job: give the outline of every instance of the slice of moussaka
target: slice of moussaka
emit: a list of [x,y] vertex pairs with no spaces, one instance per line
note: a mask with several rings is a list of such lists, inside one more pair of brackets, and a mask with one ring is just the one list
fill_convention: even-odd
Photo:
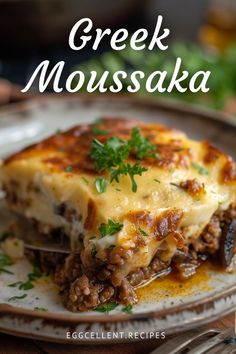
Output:
[[30,255],[41,262],[41,266],[44,270],[53,274],[56,283],[60,285],[64,303],[71,311],[81,311],[92,309],[101,304],[113,301],[125,304],[133,304],[138,301],[134,289],[160,276],[174,271],[183,279],[195,273],[197,268],[205,259],[214,257],[223,267],[229,267],[235,251],[236,225],[236,164],[233,159],[206,141],[198,142],[190,139],[183,133],[158,124],[149,124],[134,120],[104,118],[96,121],[92,124],[79,125],[65,132],[60,132],[10,157],[3,162],[0,172],[0,182],[5,193],[9,208],[23,217],[26,223],[31,223],[43,237],[52,236],[62,233],[71,240],[71,252],[68,256],[52,253],[35,253]]

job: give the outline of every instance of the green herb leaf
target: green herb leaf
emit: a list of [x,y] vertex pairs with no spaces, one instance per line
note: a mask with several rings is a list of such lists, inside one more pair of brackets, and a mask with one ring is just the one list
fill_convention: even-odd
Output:
[[9,287],[16,287],[22,284],[22,282],[21,281],[17,281],[19,282],[12,283],[7,286]]
[[195,162],[193,162],[192,165],[192,167],[196,169],[197,171],[198,169],[199,174],[202,175],[207,175],[209,173],[208,169],[202,166]]
[[131,165],[127,163],[128,164],[122,164],[116,169],[112,169],[111,172],[111,182],[115,181],[118,182],[121,175],[129,175],[129,176],[131,180],[132,190],[133,192],[137,192],[137,184],[134,178],[135,175],[137,175],[141,176],[143,172],[147,171],[147,168],[146,168],[142,166],[138,163],[132,166]]
[[124,225],[118,222],[114,222],[113,220],[109,219],[107,224],[103,223],[100,225],[99,230],[100,232],[102,237],[108,236],[108,235],[110,236],[115,234],[121,230],[123,226]]
[[14,274],[12,272],[5,268],[8,266],[9,266],[13,265],[13,262],[10,257],[4,254],[0,255],[0,273]]
[[45,312],[49,311],[48,310],[48,309],[41,307],[34,307],[34,311]]
[[115,309],[118,305],[116,302],[110,302],[112,303],[102,304],[98,305],[95,309],[94,311],[105,313],[107,313]]
[[133,306],[130,304],[129,304],[123,308],[122,311],[123,312],[127,313],[128,314],[132,314],[133,312],[132,313]]
[[33,288],[34,288],[34,286],[32,282],[28,280],[29,281],[20,284],[19,289],[22,290],[29,290]]
[[160,180],[156,179],[154,179],[154,181],[160,184],[162,182]]
[[65,172],[69,172],[69,173],[73,171],[73,167],[71,165],[67,165],[69,166],[66,166],[64,170]]
[[95,165],[96,170],[100,172],[111,169],[111,168],[121,164],[124,160],[128,157],[130,149],[128,142],[123,140],[116,137],[111,137],[105,144],[101,143],[98,139],[93,139],[91,149],[90,155]]
[[92,130],[91,128],[93,134],[98,135],[107,135],[109,134],[109,130],[105,129],[100,129],[96,126],[94,126],[93,128],[92,126]]
[[131,138],[129,143],[135,152],[136,155],[138,159],[142,159],[145,157],[155,157],[154,152],[156,149],[155,145],[154,145],[146,138],[142,136],[139,129],[137,128],[133,128],[132,131]]
[[145,237],[148,237],[148,235],[143,229],[139,227],[138,231]]
[[14,296],[8,299],[9,303],[11,301],[23,299],[27,297],[27,294],[24,294],[20,296]]
[[96,177],[95,182],[95,186],[98,193],[104,193],[106,190],[107,186],[107,182],[105,178],[106,177]]
[[39,278],[42,277],[42,274],[40,270],[35,266],[34,267],[33,272],[32,272],[28,274],[28,278],[26,282],[21,282],[17,285],[19,285],[19,290],[29,290],[33,288],[34,288],[34,286],[33,281],[34,281]]
[[92,130],[91,128],[93,134],[98,135],[105,135],[109,134],[109,130],[105,129],[100,129],[102,124],[103,124],[103,120],[104,119],[100,118],[96,120],[92,126]]

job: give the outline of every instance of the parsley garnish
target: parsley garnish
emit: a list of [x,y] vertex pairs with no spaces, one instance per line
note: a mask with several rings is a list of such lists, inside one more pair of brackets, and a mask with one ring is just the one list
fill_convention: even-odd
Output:
[[48,310],[48,309],[41,307],[34,307],[34,311],[45,312],[49,311]]
[[95,186],[98,193],[104,193],[106,190],[107,185],[107,181],[106,181],[105,177],[97,177],[95,180]]
[[64,172],[72,172],[73,170],[73,166],[69,165],[67,166],[66,166],[64,170],[66,171]]
[[128,158],[130,150],[130,146],[129,146],[128,142],[116,137],[111,137],[105,144],[101,143],[98,139],[93,139],[92,143],[91,152],[91,157],[94,162],[96,168],[100,173],[106,170],[110,170],[113,167],[119,166],[124,160]]
[[120,175],[129,175],[130,179],[131,179],[132,189],[133,192],[137,192],[137,184],[134,178],[135,175],[137,175],[141,176],[143,172],[147,171],[147,168],[146,168],[142,166],[138,163],[132,166],[131,165],[127,163],[128,164],[122,164],[116,169],[112,169],[111,172],[111,181],[112,183],[115,179],[116,182],[119,182]]
[[27,297],[27,294],[24,294],[20,296],[14,296],[8,299],[9,303],[11,301],[23,299]]
[[140,134],[140,130],[138,128],[134,128],[133,127],[130,141],[130,145],[135,152],[136,156],[138,159],[142,159],[145,157],[155,157],[154,150],[155,152],[156,148],[148,139],[144,137]]
[[100,129],[96,126],[95,126],[91,128],[93,129],[92,130],[93,134],[98,135],[105,135],[109,134],[109,131],[106,129]]
[[103,120],[101,119],[97,119],[92,126],[92,128],[91,129],[93,134],[98,135],[105,135],[109,134],[109,130],[105,129],[100,129],[99,127],[103,122]]
[[133,312],[132,313],[133,306],[130,304],[129,304],[123,308],[122,311],[123,312],[127,313],[128,314],[132,314]]
[[138,231],[145,237],[148,237],[148,235],[143,229],[139,227]]
[[132,130],[131,139],[126,141],[121,139],[117,137],[112,137],[104,144],[97,139],[93,139],[92,144],[91,151],[90,155],[95,165],[96,170],[100,172],[106,171],[110,171],[110,182],[114,181],[119,182],[120,175],[129,175],[131,181],[132,187],[132,191],[135,192],[137,191],[137,185],[134,178],[135,175],[140,175],[144,172],[148,170],[139,163],[132,165],[124,161],[129,157],[132,152],[139,160],[145,157],[155,157],[154,153],[155,147],[150,141],[142,136],[138,128],[133,128]]
[[34,281],[42,276],[42,274],[38,268],[36,267],[34,267],[33,272],[32,272],[28,274],[28,278],[26,282],[21,282],[21,281],[11,284],[7,285],[10,287],[17,287],[18,285],[19,290],[29,290],[33,288],[34,288],[34,286],[33,281]]
[[20,285],[21,284],[23,283],[21,281],[17,281],[19,282],[12,283],[7,286],[10,287],[16,287]]
[[102,237],[108,236],[108,235],[110,236],[115,234],[122,229],[123,226],[124,225],[118,222],[114,222],[113,220],[109,219],[107,224],[103,223],[100,225],[99,230],[101,234]]
[[13,273],[5,268],[8,266],[14,265],[13,264],[13,262],[9,256],[5,255],[0,255],[0,273],[14,274]]
[[208,169],[202,166],[195,162],[193,162],[192,165],[193,168],[197,169],[200,175],[207,175],[209,173]]
[[107,313],[115,309],[118,305],[116,302],[110,302],[112,303],[102,304],[98,305],[95,309],[94,311],[105,313]]
[[154,179],[154,181],[160,184],[162,182],[160,180],[156,179]]

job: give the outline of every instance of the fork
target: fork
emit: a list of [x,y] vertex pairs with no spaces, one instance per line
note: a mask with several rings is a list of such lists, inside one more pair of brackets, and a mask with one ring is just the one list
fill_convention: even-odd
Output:
[[226,341],[235,336],[234,329],[230,328],[226,329],[222,331],[215,329],[205,329],[202,328],[190,331],[189,331],[182,334],[177,337],[171,339],[164,344],[154,350],[149,354],[227,354],[236,353],[236,343],[233,345]]

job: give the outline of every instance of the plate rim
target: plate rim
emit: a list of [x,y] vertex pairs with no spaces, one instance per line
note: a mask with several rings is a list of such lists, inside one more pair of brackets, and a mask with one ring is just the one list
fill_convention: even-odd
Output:
[[[37,96],[31,99],[5,107],[0,109],[0,118],[6,114],[21,114],[54,101],[60,100],[69,101],[79,101],[82,103],[93,103],[102,101],[108,99],[117,102],[124,101],[128,103],[134,104],[143,108],[161,109],[173,113],[181,113],[186,115],[190,114],[198,116],[205,119],[219,122],[226,126],[236,128],[236,120],[233,116],[207,108],[199,108],[198,106],[173,100],[165,100],[158,98],[148,97],[144,95],[120,94],[77,94],[64,94],[50,94]],[[30,309],[26,309],[8,304],[0,304],[0,315],[6,314],[27,316],[31,318],[37,318],[59,322],[70,323],[112,323],[155,319],[182,312],[191,308],[194,312],[194,309],[199,310],[209,303],[213,308],[215,301],[235,295],[236,295],[236,282],[228,287],[221,290],[216,293],[198,300],[194,300],[186,304],[181,304],[167,309],[155,310],[137,314],[128,314],[122,313],[118,314],[88,315],[84,316],[80,312],[78,316],[74,315],[72,317],[69,311],[67,315],[54,312],[48,312],[40,313]]]

